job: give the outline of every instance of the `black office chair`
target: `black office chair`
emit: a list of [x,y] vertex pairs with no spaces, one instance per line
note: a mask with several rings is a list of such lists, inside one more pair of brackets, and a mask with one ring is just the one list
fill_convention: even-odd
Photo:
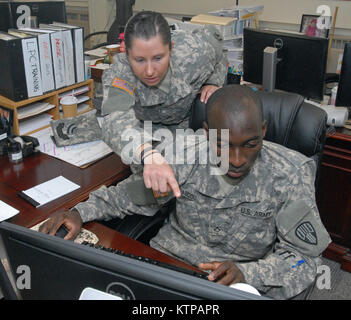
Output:
[[92,33],[84,37],[84,42],[94,36],[99,35],[107,35],[107,41],[95,45],[89,49],[93,49],[111,44],[115,44],[119,42],[118,37],[120,33],[124,31],[125,26],[128,20],[133,14],[133,10],[132,6],[135,4],[135,0],[116,0],[116,14],[115,19],[109,30],[110,31],[100,31]]

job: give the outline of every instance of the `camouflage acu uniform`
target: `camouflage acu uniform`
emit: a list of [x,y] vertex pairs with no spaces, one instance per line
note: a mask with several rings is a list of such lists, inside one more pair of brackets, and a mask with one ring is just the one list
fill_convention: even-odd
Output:
[[223,53],[222,42],[219,33],[212,27],[194,30],[191,34],[180,30],[173,32],[172,37],[174,44],[171,55],[170,66],[163,81],[156,87],[149,87],[142,83],[134,74],[130,66],[127,56],[123,54],[118,54],[112,67],[103,73],[104,98],[102,109],[103,114],[110,114],[104,118],[103,131],[103,139],[119,156],[126,142],[121,141],[122,134],[127,128],[138,130],[144,143],[153,139],[149,136],[145,137],[142,129],[143,121],[149,120],[153,122],[154,129],[166,127],[173,131],[177,128],[188,128],[188,121],[193,100],[203,85],[209,84],[220,86],[224,84],[227,71],[226,57]]
[[[173,166],[183,195],[177,199],[176,211],[150,243],[152,247],[194,265],[202,262],[232,260],[244,274],[246,282],[268,296],[278,299],[283,299],[295,296],[309,286],[315,279],[320,261],[319,256],[331,240],[321,221],[315,201],[314,188],[315,166],[313,160],[277,144],[264,141],[263,147],[249,174],[236,184],[227,176],[209,175],[211,164],[179,165]],[[142,181],[142,177],[133,175],[114,187],[105,187],[93,192],[87,202],[79,204],[76,208],[85,222],[97,219],[108,219],[132,214],[153,215],[161,203],[146,204],[136,203],[135,194],[129,188],[131,181]]]

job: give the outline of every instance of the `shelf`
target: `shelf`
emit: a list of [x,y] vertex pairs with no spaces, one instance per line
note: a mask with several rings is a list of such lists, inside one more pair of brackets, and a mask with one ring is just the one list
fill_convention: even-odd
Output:
[[[9,99],[0,95],[0,108],[3,107],[13,111],[12,119],[12,123],[13,133],[20,136],[20,122],[24,120],[18,120],[18,109],[22,107],[27,106],[33,103],[42,101],[54,105],[52,109],[44,111],[39,112],[35,115],[29,118],[33,118],[43,113],[51,114],[53,120],[57,120],[61,118],[60,111],[59,95],[63,93],[68,92],[74,89],[80,88],[86,86],[89,88],[87,91],[81,93],[80,95],[85,95],[89,98],[83,102],[89,106],[88,109],[78,114],[82,114],[89,111],[93,109],[94,81],[91,79],[54,91],[45,94],[41,96],[34,97],[29,99],[18,101],[16,102]],[[21,135],[34,133],[45,128],[49,127],[49,123],[48,125],[42,126],[28,132],[22,132]]]

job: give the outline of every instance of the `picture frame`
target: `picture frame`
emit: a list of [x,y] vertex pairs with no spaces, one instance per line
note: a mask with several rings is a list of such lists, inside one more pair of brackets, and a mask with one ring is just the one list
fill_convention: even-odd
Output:
[[[332,17],[330,16],[321,16],[317,15],[303,14],[302,17],[300,27],[300,32],[306,35],[316,37],[328,38],[331,24],[331,21]],[[318,19],[324,19],[320,21],[324,27],[320,29],[319,27],[318,29]]]

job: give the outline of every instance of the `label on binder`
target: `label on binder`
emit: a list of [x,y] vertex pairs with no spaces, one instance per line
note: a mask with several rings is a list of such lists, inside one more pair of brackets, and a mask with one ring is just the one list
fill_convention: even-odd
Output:
[[39,53],[37,41],[37,38],[31,38],[27,39],[22,39],[22,47],[24,62],[26,80],[28,97],[38,96],[43,94],[42,87],[41,73],[40,66]]

